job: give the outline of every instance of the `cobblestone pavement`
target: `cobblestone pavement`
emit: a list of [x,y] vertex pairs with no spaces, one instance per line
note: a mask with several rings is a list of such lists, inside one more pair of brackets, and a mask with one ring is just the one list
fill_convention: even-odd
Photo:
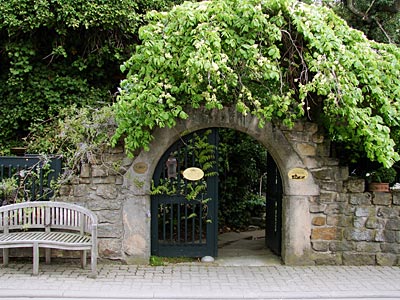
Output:
[[64,264],[40,265],[40,274],[36,276],[31,275],[32,268],[30,263],[16,263],[0,269],[0,299],[109,299],[400,299],[400,267],[340,266],[315,266],[293,267],[280,265],[274,266],[250,267],[225,267],[213,265],[198,264],[186,265],[171,265],[158,267],[114,264],[99,264],[99,276],[95,279],[87,278],[90,273],[88,269],[82,270],[75,264]]

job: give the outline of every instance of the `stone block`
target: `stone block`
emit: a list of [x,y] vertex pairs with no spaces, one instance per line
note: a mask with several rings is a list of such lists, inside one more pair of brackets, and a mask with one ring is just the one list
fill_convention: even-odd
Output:
[[92,179],[92,183],[95,184],[115,184],[116,182],[116,176],[109,176],[105,177],[93,177]]
[[90,164],[86,163],[82,163],[81,165],[80,176],[82,178],[89,178],[90,176]]
[[336,203],[338,202],[334,203],[327,204],[327,206],[324,212],[328,215],[335,215],[343,213],[344,210],[346,206],[346,203]]
[[317,216],[312,219],[312,225],[317,226],[321,226],[326,225],[326,217],[324,216]]
[[356,228],[361,228],[365,227],[366,221],[367,221],[367,217],[354,217],[353,220],[353,226]]
[[331,191],[335,191],[340,193],[341,192],[343,191],[343,182],[341,181],[318,181],[319,185],[321,190]]
[[316,147],[314,144],[304,143],[297,143],[295,146],[298,151],[300,155],[305,156],[315,156],[316,154]]
[[385,228],[388,230],[391,230],[400,231],[400,218],[396,218],[398,219],[391,219],[387,220]]
[[348,180],[344,182],[344,186],[347,191],[351,193],[364,193],[365,191],[365,181],[364,179],[354,178],[349,178]]
[[91,178],[79,178],[79,184],[90,184],[91,182]]
[[343,240],[345,241],[334,241],[330,242],[329,246],[329,250],[333,252],[351,251],[355,249],[355,243],[351,241],[347,241]]
[[94,197],[96,198],[92,198],[87,201],[87,207],[91,210],[95,211],[102,210],[118,210],[122,209],[122,204],[120,200],[115,200],[111,201],[98,197]]
[[106,166],[98,165],[93,165],[92,168],[92,177],[104,177],[108,176],[108,168],[104,167]]
[[73,189],[71,185],[62,185],[59,190],[60,197],[61,196],[70,196],[72,191],[73,191]]
[[397,255],[389,253],[377,253],[376,256],[376,260],[378,265],[383,266],[392,266],[396,265],[397,261]]
[[73,196],[78,197],[84,197],[89,195],[89,192],[88,185],[82,184],[78,185],[74,185],[73,188]]
[[348,167],[340,166],[338,166],[334,173],[334,179],[337,181],[342,181],[347,182],[347,181],[349,177],[349,172]]
[[376,253],[381,251],[380,246],[378,243],[372,242],[359,242],[355,244],[355,248],[357,252]]
[[383,229],[385,226],[385,221],[383,219],[375,217],[376,216],[371,216],[370,218],[369,216],[366,222],[365,227],[369,229]]
[[100,210],[95,213],[97,214],[99,221],[99,223],[107,223],[116,224],[121,223],[122,217],[122,212],[119,210]]
[[[389,230],[383,230],[384,239],[386,239],[383,241],[390,243],[395,243],[397,240],[397,233],[398,233],[397,231]],[[399,246],[400,248],[400,245]]]
[[371,194],[369,193],[357,193],[353,194],[350,194],[349,197],[349,203],[353,205],[371,205]]
[[337,215],[333,216],[327,216],[327,225],[332,226],[345,227],[350,227],[353,221],[353,218],[349,216]]
[[375,265],[375,255],[373,254],[356,253],[352,252],[344,252],[343,255],[343,264],[346,265],[354,265],[358,266],[365,265]]
[[383,243],[382,242],[381,247],[382,252],[386,253],[399,254],[400,254],[400,248],[398,243]]
[[320,253],[314,258],[316,266],[317,265],[342,265],[342,259],[340,254],[334,253]]
[[315,134],[312,137],[312,142],[317,143],[315,144],[320,144],[324,142],[324,135],[322,134],[317,134],[319,133]]
[[312,249],[319,252],[325,252],[329,250],[329,243],[324,241],[313,241],[312,244]]
[[361,229],[349,229],[349,228],[345,230],[345,237],[347,240],[358,241],[373,241],[375,236],[373,230]]
[[349,194],[345,193],[338,193],[338,197],[336,199],[337,202],[347,202],[345,203],[349,202]]
[[330,191],[326,191],[328,192],[321,192],[319,198],[319,203],[328,203],[335,202],[338,196],[338,193]]
[[329,140],[325,140],[321,143],[318,143],[317,146],[317,152],[316,154],[321,157],[330,157],[331,153],[331,149]]
[[299,123],[303,124],[304,127],[304,131],[311,134],[316,134],[318,131],[318,125],[316,123],[312,123],[308,122],[304,123],[304,124],[301,122],[296,122],[296,124]]
[[106,239],[102,238],[104,239],[99,239],[98,247],[99,255],[100,257],[110,259],[123,259],[122,244],[121,240],[117,239]]
[[397,207],[380,207],[377,211],[376,215],[379,217],[389,219],[395,218],[399,217],[399,208]]
[[322,213],[324,212],[326,208],[326,204],[311,204],[310,207],[310,212],[313,213]]
[[373,208],[367,207],[357,207],[354,213],[356,217],[366,217],[375,215],[375,210]]
[[319,228],[313,228],[311,234],[311,239],[314,240],[327,240],[325,241],[333,240],[337,239],[340,231],[335,227],[321,227]]
[[114,238],[119,239],[122,237],[123,233],[123,231],[122,224],[117,224],[103,223],[98,225],[98,234],[99,238]]
[[392,201],[392,194],[390,193],[373,193],[372,203],[376,205],[388,206],[391,205]]
[[320,168],[322,169],[313,170],[312,173],[314,178],[320,180],[333,180],[336,169],[337,168]]
[[400,191],[393,191],[392,193],[393,199],[392,197],[393,205],[400,205]]
[[116,186],[111,184],[106,184],[104,185],[98,185],[96,191],[96,195],[101,197],[105,199],[116,199],[118,195],[118,192]]

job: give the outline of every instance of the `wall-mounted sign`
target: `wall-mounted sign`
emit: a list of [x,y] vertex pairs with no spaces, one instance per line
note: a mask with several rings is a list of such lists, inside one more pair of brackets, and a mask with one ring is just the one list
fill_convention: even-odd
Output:
[[146,163],[142,162],[137,162],[139,163],[134,164],[133,168],[136,173],[140,174],[144,174],[148,169],[148,165]]
[[308,171],[302,168],[292,168],[288,173],[288,175],[289,179],[296,180],[303,180],[307,179],[308,175]]
[[183,176],[184,178],[192,181],[196,181],[202,179],[204,176],[204,171],[199,168],[193,167],[192,167],[185,169],[183,172]]

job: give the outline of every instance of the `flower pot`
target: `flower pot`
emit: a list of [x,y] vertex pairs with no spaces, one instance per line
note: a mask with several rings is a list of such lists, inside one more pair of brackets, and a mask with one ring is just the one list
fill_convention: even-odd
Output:
[[372,182],[368,184],[368,190],[372,192],[388,192],[390,191],[389,187],[389,183],[382,183],[376,182]]

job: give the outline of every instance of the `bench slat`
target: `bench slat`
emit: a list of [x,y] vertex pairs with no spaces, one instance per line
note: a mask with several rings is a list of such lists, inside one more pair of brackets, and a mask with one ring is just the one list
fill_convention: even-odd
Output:
[[[94,213],[87,209],[73,204],[61,202],[41,201],[14,204],[0,207],[0,249],[3,248],[3,259],[4,265],[8,263],[8,248],[33,247],[33,273],[38,275],[38,268],[39,264],[38,251],[39,247],[50,248],[54,248],[68,250],[80,250],[83,258],[82,263],[82,267],[86,266],[86,259],[85,250],[91,250],[91,256],[92,276],[95,277],[97,273],[97,217]],[[46,251],[46,262],[50,262],[50,251]]]

